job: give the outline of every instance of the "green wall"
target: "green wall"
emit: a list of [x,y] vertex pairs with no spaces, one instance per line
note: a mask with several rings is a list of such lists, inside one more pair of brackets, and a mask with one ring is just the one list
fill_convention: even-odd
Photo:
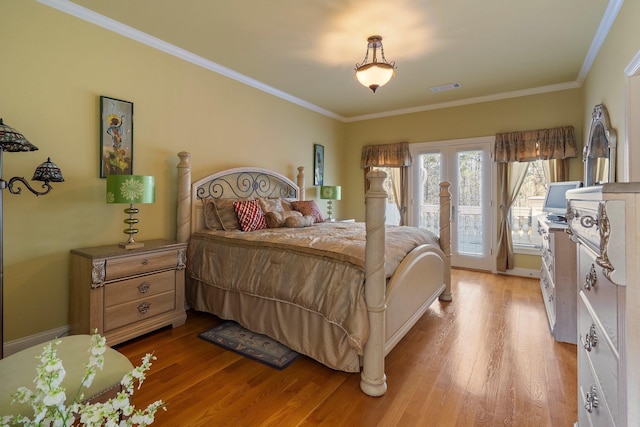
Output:
[[[140,206],[139,240],[174,237],[176,153],[184,150],[192,152],[193,178],[200,178],[205,172],[243,165],[253,165],[273,169],[293,177],[299,164],[311,169],[313,143],[325,145],[325,180],[343,185],[343,200],[336,204],[337,216],[364,219],[363,176],[358,164],[362,145],[406,141],[416,143],[492,135],[497,132],[574,125],[582,146],[594,105],[604,101],[621,140],[625,140],[626,80],[623,70],[640,48],[640,2],[626,1],[582,88],[538,95],[348,123],[336,121],[178,59],[33,1],[0,0],[3,23],[0,27],[0,38],[3,42],[2,89],[0,112],[6,123],[24,133],[41,150],[33,153],[4,153],[3,178],[19,175],[29,178],[35,167],[49,156],[62,168],[66,182],[57,184],[49,195],[36,198],[29,193],[17,196],[4,192],[4,296],[5,342],[67,326],[69,252],[71,248],[114,243],[124,238],[121,207],[105,204],[105,182],[99,177],[99,95],[134,101],[134,173],[156,175],[158,191],[155,204]],[[516,263],[519,268],[538,268],[539,260],[534,257],[517,257]],[[307,198],[316,198],[311,173],[307,173]],[[579,159],[572,166],[572,177],[582,169]]]
[[[3,86],[0,102],[0,115],[6,123],[23,133],[40,150],[32,153],[4,153],[4,179],[17,175],[31,177],[36,166],[50,156],[62,169],[66,182],[54,184],[54,190],[42,198],[27,193],[17,196],[4,191],[4,320],[5,342],[68,325],[68,299],[69,249],[114,243],[125,239],[122,206],[105,204],[105,180],[99,178],[99,99],[101,95],[132,101],[134,105],[134,173],[157,176],[156,204],[140,206],[138,240],[175,237],[177,152],[191,151],[194,179],[216,170],[244,165],[253,165],[273,169],[294,178],[299,164],[311,171],[313,143],[324,144],[326,161],[325,174],[327,180],[339,182],[340,151],[346,128],[345,124],[244,85],[33,1],[0,0],[0,38],[3,42],[3,59],[0,74]],[[316,197],[311,173],[307,173],[307,198]]]
[[[442,141],[494,135],[499,132],[537,129],[571,125],[575,126],[578,145],[581,147],[583,122],[581,90],[576,89],[563,91],[429,111],[351,123],[347,130],[342,177],[351,185],[343,193],[342,207],[348,217],[364,220],[364,196],[362,191],[364,184],[363,171],[359,169],[361,148],[365,145],[406,141],[412,143]],[[530,270],[539,270],[541,263],[539,256],[523,255],[517,254],[515,260],[516,268]],[[571,161],[571,176],[581,181],[582,173],[582,163],[579,157]]]

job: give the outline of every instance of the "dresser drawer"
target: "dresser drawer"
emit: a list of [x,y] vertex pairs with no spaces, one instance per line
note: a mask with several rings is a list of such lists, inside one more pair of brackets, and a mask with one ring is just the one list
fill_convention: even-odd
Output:
[[568,219],[568,224],[573,234],[580,237],[582,241],[595,251],[600,255],[601,238],[599,228],[596,223],[599,220],[600,212],[604,207],[604,202],[579,200],[568,200],[568,209],[573,215]]
[[541,292],[548,318],[551,332],[553,333],[555,327],[556,321],[555,298],[555,287],[553,282],[549,276],[547,271],[543,266],[541,270],[541,276],[540,280]]
[[175,270],[170,270],[159,273],[147,275],[108,284],[105,286],[104,301],[105,308],[117,305],[142,298],[147,298],[161,293],[174,291],[175,285]]
[[598,321],[587,307],[583,291],[581,291],[578,303],[578,323],[579,345],[578,352],[583,352],[588,359],[596,374],[597,379],[600,386],[601,394],[606,400],[609,408],[613,409],[612,413],[617,416],[617,411],[619,399],[619,379],[618,375],[619,369],[619,357],[617,351],[602,330]]
[[554,273],[553,265],[554,261],[554,234],[549,232],[544,228],[541,229],[542,245],[542,252],[541,254],[544,267],[545,266],[549,273],[551,280],[555,280]]
[[142,274],[149,272],[167,269],[175,269],[178,263],[178,257],[176,249],[169,251],[155,252],[110,259],[106,261],[105,278],[107,281],[130,276]]
[[105,332],[158,315],[175,309],[175,291],[168,292],[110,307],[106,307],[104,313],[104,324]]
[[[578,419],[580,427],[611,427],[615,426],[612,416],[603,393],[598,382],[594,379],[593,370],[590,364],[588,357],[585,352],[578,350]],[[597,400],[597,404],[589,404],[588,399],[588,393],[595,396]]]
[[584,297],[588,305],[592,306],[592,311],[596,313],[604,329],[616,348],[618,348],[618,286],[614,284],[605,277],[600,266],[598,266],[595,260],[595,254],[582,244],[579,249],[579,286]]

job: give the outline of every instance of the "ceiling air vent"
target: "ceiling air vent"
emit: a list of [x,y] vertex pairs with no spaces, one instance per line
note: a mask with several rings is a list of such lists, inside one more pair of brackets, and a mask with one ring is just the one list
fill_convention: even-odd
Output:
[[451,83],[439,86],[433,87],[431,89],[432,92],[438,92],[455,89],[462,87],[461,83],[457,82],[455,83]]

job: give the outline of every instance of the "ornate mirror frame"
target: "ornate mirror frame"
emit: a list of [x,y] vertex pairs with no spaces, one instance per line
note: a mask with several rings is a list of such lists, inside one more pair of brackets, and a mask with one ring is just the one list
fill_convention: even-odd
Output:
[[592,121],[589,133],[589,137],[583,151],[584,173],[584,186],[588,186],[610,182],[615,182],[616,172],[616,134],[615,130],[611,129],[607,109],[603,104],[599,104],[594,107],[592,115]]

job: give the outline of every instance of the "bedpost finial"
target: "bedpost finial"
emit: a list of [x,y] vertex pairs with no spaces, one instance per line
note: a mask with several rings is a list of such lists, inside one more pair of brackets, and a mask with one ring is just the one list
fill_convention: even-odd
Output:
[[179,161],[178,167],[190,167],[189,158],[190,160],[191,154],[191,153],[184,151],[178,153],[178,157],[180,158],[180,163]]

